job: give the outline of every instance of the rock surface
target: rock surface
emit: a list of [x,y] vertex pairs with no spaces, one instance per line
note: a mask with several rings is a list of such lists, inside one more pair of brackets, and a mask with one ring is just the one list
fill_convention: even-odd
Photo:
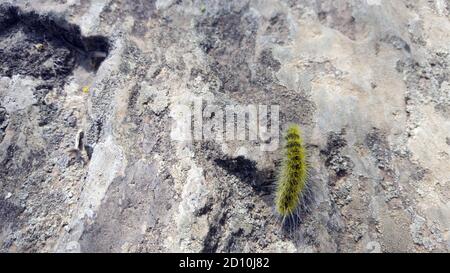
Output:
[[[0,252],[11,252],[296,252],[448,252],[450,248],[450,5],[446,0],[338,0],[279,1],[159,0],[118,1],[110,0],[17,0],[1,2],[0,12]],[[175,141],[176,126],[185,124],[174,110],[179,105],[188,105],[193,97],[200,97],[209,105],[279,105],[280,132],[291,122],[299,123],[304,130],[310,164],[310,201],[298,224],[286,232],[273,210],[273,186],[281,150],[261,151],[259,141],[227,141],[223,139],[203,141]]]

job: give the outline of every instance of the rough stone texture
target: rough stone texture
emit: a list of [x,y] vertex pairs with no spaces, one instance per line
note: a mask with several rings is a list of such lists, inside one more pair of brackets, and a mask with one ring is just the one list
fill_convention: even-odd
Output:
[[[449,252],[450,246],[450,5],[446,0],[339,0],[179,1],[173,0],[103,1],[77,0],[15,0],[0,8],[0,252],[170,252],[174,251],[191,252]],[[297,225],[288,231],[283,229],[273,210],[273,186],[280,152],[261,152],[258,141],[173,141],[174,106],[187,103],[194,95],[216,105],[247,104],[280,105],[281,130],[290,122],[300,123],[305,133],[311,167],[309,183],[312,199]]]

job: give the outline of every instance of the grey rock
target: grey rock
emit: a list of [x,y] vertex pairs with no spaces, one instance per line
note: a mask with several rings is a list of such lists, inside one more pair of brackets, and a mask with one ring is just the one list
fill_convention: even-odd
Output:
[[[0,252],[9,252],[411,252],[448,252],[450,223],[449,161],[450,103],[450,5],[445,1],[334,1],[330,0],[198,1],[84,1],[18,0],[13,4],[0,3],[0,203]],[[228,105],[279,105],[280,134],[289,123],[298,123],[303,129],[310,167],[307,194],[297,219],[286,229],[274,210],[273,197],[281,150],[263,151],[259,148],[269,140],[233,140],[219,139],[178,141],[181,126],[202,121],[217,133],[219,126],[213,122],[219,110],[202,119],[195,117],[186,119],[176,110],[179,105],[192,109],[192,98],[203,98],[201,109],[212,104],[223,110]]]

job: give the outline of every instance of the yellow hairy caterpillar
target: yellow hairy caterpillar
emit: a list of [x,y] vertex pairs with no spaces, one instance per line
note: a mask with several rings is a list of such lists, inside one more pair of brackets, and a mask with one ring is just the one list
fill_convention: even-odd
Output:
[[293,215],[296,211],[301,201],[302,194],[305,190],[308,174],[308,169],[306,156],[306,150],[304,146],[301,131],[298,125],[293,124],[288,127],[285,136],[285,143],[283,149],[283,157],[281,167],[278,178],[276,187],[275,202],[276,209],[279,215],[283,217],[283,221],[287,217]]

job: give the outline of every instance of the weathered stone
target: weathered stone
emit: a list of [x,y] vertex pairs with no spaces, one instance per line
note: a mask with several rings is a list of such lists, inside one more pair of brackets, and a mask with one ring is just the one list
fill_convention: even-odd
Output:
[[[17,0],[14,5],[0,4],[0,196],[0,251],[57,252],[227,252],[240,251],[263,252],[448,252],[450,223],[450,145],[450,5],[441,0],[357,1],[309,0],[151,1],[88,1]],[[273,209],[273,195],[282,141],[275,151],[260,150],[271,138],[251,140],[203,139],[198,130],[188,139],[182,139],[184,126],[204,124],[217,133],[221,126],[213,121],[229,105],[279,105],[280,133],[291,122],[302,126],[310,166],[309,189],[296,222],[287,229],[283,228]],[[201,97],[200,111],[210,104],[219,106],[206,116],[184,117],[179,109],[193,109],[192,101]]]

